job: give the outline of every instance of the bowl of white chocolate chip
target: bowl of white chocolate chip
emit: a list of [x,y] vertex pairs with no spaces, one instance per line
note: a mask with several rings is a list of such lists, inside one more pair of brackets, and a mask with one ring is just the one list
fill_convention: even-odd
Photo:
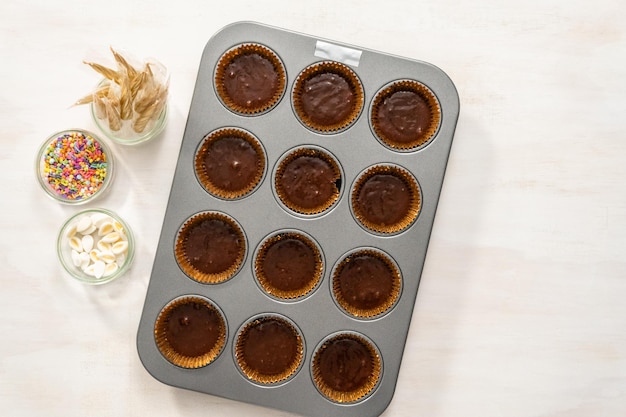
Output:
[[57,239],[57,253],[60,261],[65,270],[74,278],[84,283],[97,285],[109,282],[123,275],[131,265],[134,257],[134,237],[132,231],[125,221],[114,212],[100,208],[96,209],[87,209],[79,212],[70,217],[62,226]]

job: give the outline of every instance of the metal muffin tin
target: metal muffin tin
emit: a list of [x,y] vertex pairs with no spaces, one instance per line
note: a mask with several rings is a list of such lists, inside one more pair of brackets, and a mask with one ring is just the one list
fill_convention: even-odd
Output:
[[[445,73],[430,64],[250,22],[238,22],[223,28],[209,40],[203,52],[191,105],[137,336],[138,352],[145,368],[157,379],[169,385],[309,416],[341,415],[358,417],[377,416],[386,409],[393,397],[449,153],[459,112],[459,99],[454,85]],[[356,122],[346,129],[333,134],[319,134],[305,127],[296,117],[290,100],[295,78],[308,64],[331,59],[347,64],[358,76],[364,88],[364,107]],[[197,369],[183,369],[167,361],[156,346],[154,326],[161,309],[172,300],[183,295],[197,295],[207,298],[219,306],[227,322],[226,346],[214,362]],[[287,76],[286,91],[279,103],[269,111],[255,116],[238,115],[225,107],[216,95],[214,80],[216,64],[224,52],[240,43],[259,43],[273,50],[283,61]],[[203,211],[219,211],[232,217],[243,227],[247,246],[244,261],[236,276],[221,284],[202,284],[189,278],[176,263],[174,248],[179,228],[190,216]],[[194,157],[199,145],[208,133],[223,127],[238,127],[253,133],[261,142],[266,154],[266,170],[260,186],[248,196],[231,201],[216,198],[207,193],[195,176]],[[436,136],[426,145],[414,151],[395,151],[382,145],[373,134],[369,115],[371,102],[378,91],[391,82],[400,79],[416,80],[428,86],[437,97],[441,110],[441,122]],[[378,164],[395,164],[409,170],[418,181],[421,191],[421,209],[417,220],[403,232],[386,236],[367,231],[354,219],[350,206],[350,190],[359,174],[366,168]],[[271,313],[286,317],[300,329],[304,342],[304,362],[295,375],[284,383],[264,386],[251,382],[237,368],[233,345],[239,328],[251,318],[264,313]],[[281,301],[264,294],[255,280],[253,271],[255,251],[265,238],[278,230],[299,230],[312,237],[321,247],[324,266],[322,282],[307,297],[293,301]],[[402,288],[399,299],[387,314],[367,320],[354,319],[339,308],[331,293],[332,269],[343,256],[358,248],[376,248],[389,254],[402,273]],[[321,395],[313,383],[311,361],[317,347],[328,337],[339,332],[359,333],[372,342],[380,354],[382,366],[379,382],[370,395],[359,401],[347,404],[336,403]],[[315,216],[297,215],[284,208],[274,193],[272,176],[278,160],[289,150],[304,145],[323,148],[339,160],[343,176],[339,201],[328,212]]]

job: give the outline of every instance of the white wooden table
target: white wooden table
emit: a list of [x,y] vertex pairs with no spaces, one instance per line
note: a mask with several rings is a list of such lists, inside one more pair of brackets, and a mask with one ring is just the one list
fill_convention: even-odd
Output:
[[[0,196],[2,208],[0,223],[0,414],[4,416],[285,416],[289,414],[166,386],[152,378],[140,364],[134,342],[202,50],[209,37],[225,25],[239,20],[250,20],[428,62],[441,67],[455,82],[461,99],[461,112],[396,393],[384,416],[471,417],[620,417],[626,415],[626,93],[626,4],[617,0],[528,2],[483,0],[468,3],[445,1],[321,1],[302,4],[290,1],[234,1],[219,7],[206,1],[131,1],[87,2],[75,0],[29,2],[7,0],[0,3]],[[34,160],[37,147],[51,133],[74,126],[96,130],[86,107],[69,107],[93,87],[97,75],[81,61],[110,59],[109,45],[161,61],[172,71],[168,127],[157,141],[116,152],[119,168],[111,192],[91,205],[118,211],[134,228],[138,242],[136,260],[128,275],[101,288],[84,286],[63,275],[53,246],[59,226],[78,208],[63,206],[47,198],[35,182]]]

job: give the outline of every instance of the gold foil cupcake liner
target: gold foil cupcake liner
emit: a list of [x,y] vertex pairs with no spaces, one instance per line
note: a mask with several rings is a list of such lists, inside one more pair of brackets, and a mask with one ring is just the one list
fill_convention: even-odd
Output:
[[[216,284],[224,282],[231,278],[236,274],[243,263],[246,250],[246,242],[243,230],[234,219],[224,214],[217,212],[211,212],[207,211],[196,214],[187,219],[180,229],[178,233],[175,245],[175,257],[179,266],[187,276],[201,283],[212,284]],[[219,220],[230,226],[237,235],[240,243],[240,249],[236,260],[224,271],[217,273],[210,273],[204,272],[195,267],[187,255],[185,246],[190,231],[205,220]]]
[[[196,153],[194,161],[195,170],[197,178],[200,183],[207,192],[219,198],[230,200],[241,198],[246,196],[256,189],[260,183],[265,171],[266,163],[265,153],[259,140],[250,133],[244,130],[236,128],[223,128],[207,134]],[[259,157],[259,163],[255,177],[247,186],[238,190],[227,190],[220,187],[211,180],[209,173],[204,160],[205,156],[215,142],[221,139],[230,137],[241,138],[251,145]]]
[[[182,296],[169,302],[160,312],[155,322],[154,329],[154,335],[156,344],[158,349],[165,358],[174,365],[184,368],[191,369],[201,368],[210,364],[220,355],[226,343],[227,333],[227,326],[222,312],[210,301],[200,296]],[[216,341],[212,348],[204,354],[199,356],[187,356],[180,353],[173,349],[167,337],[166,330],[171,313],[176,307],[192,303],[197,303],[205,306],[215,313],[220,320],[220,332]]]
[[[359,78],[354,71],[344,64],[334,61],[324,61],[310,65],[305,68],[299,75],[295,81],[292,96],[293,107],[298,118],[304,125],[311,129],[320,133],[329,134],[336,133],[346,129],[352,125],[357,119],[363,109],[364,99],[364,90]],[[344,79],[350,87],[354,95],[354,98],[351,112],[344,118],[337,122],[329,124],[322,124],[317,122],[307,114],[302,102],[302,97],[304,90],[304,84],[315,76],[326,73],[334,74]]]
[[[371,167],[365,170],[356,180],[351,193],[351,204],[353,215],[362,226],[371,231],[380,234],[387,235],[399,233],[405,230],[413,224],[419,215],[421,208],[421,193],[419,185],[417,181],[409,171],[399,166],[388,164],[379,164]],[[407,188],[409,195],[409,207],[405,214],[399,221],[390,224],[378,223],[369,220],[366,216],[360,209],[357,203],[362,188],[368,180],[378,174],[387,175],[392,175],[401,180]]]
[[[260,44],[252,43],[244,43],[233,48],[225,52],[219,60],[216,67],[214,79],[214,83],[217,94],[225,106],[234,112],[243,115],[255,115],[264,113],[272,109],[279,102],[285,91],[286,85],[286,73],[285,68],[280,58],[269,48]],[[225,88],[224,83],[228,66],[238,57],[249,54],[256,54],[270,61],[277,74],[278,80],[278,84],[276,90],[270,99],[258,105],[248,107],[241,105],[234,101]]]
[[[309,237],[299,232],[291,231],[285,231],[273,235],[263,241],[256,254],[254,266],[254,271],[257,281],[263,290],[269,295],[273,297],[285,300],[292,300],[304,297],[311,293],[317,286],[321,280],[324,268],[321,252],[317,244]],[[288,239],[295,239],[301,242],[309,248],[313,252],[315,265],[314,273],[304,287],[292,290],[285,290],[278,288],[272,284],[263,269],[263,265],[267,252],[274,244]]]
[[[341,308],[348,314],[359,319],[370,319],[379,317],[390,311],[399,299],[402,287],[402,279],[400,271],[394,261],[386,254],[378,250],[367,248],[363,248],[352,252],[342,258],[333,271],[331,285],[334,298]],[[357,307],[351,304],[344,296],[341,290],[341,284],[339,278],[342,271],[350,262],[359,257],[365,257],[374,258],[381,261],[387,268],[392,276],[392,283],[390,293],[385,301],[379,305],[370,309]]]
[[[361,401],[371,394],[379,383],[382,372],[382,360],[378,350],[373,343],[361,335],[353,332],[342,332],[328,338],[318,347],[311,361],[311,371],[314,383],[319,392],[328,399],[337,403],[348,404]],[[353,390],[347,391],[343,391],[332,388],[329,384],[325,382],[321,371],[320,364],[321,358],[325,350],[333,343],[345,339],[356,341],[366,349],[370,357],[372,370],[364,384]],[[337,364],[338,368],[343,364]]]
[[[441,120],[441,108],[438,100],[434,94],[426,85],[414,80],[402,80],[396,81],[385,87],[376,94],[372,102],[370,116],[370,120],[372,128],[375,134],[382,143],[393,149],[401,151],[410,151],[415,150],[429,143],[435,136],[439,128]],[[380,128],[379,123],[378,110],[385,100],[395,93],[404,91],[415,93],[424,100],[431,113],[431,120],[426,129],[413,140],[406,142],[397,141],[390,137]]]
[[[264,315],[252,319],[241,328],[234,343],[234,353],[236,362],[240,370],[247,378],[256,383],[264,385],[275,385],[286,381],[292,377],[300,368],[302,364],[304,356],[304,343],[301,334],[294,324],[282,316],[274,315]],[[275,321],[280,323],[286,327],[293,335],[296,343],[296,354],[291,364],[281,372],[274,374],[266,374],[262,373],[248,365],[244,356],[244,352],[249,332],[253,328],[267,321]]]
[[[274,186],[277,196],[284,205],[291,210],[299,214],[308,215],[316,215],[324,212],[330,208],[338,201],[340,193],[340,187],[342,176],[341,170],[339,164],[334,157],[325,151],[311,147],[306,148],[300,148],[292,151],[279,162],[274,177]],[[333,171],[334,181],[334,190],[331,196],[327,200],[312,208],[304,207],[290,200],[282,184],[281,179],[289,164],[300,157],[309,157],[318,158],[328,164]]]

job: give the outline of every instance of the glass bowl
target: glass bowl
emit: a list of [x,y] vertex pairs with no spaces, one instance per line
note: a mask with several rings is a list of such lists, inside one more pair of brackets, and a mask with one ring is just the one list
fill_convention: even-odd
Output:
[[[138,92],[136,97],[125,96],[129,101],[128,108],[129,114],[123,119],[121,115],[121,109],[111,111],[111,102],[103,98],[98,98],[98,93],[94,93],[94,98],[90,105],[90,112],[93,120],[102,134],[115,143],[123,145],[135,145],[149,141],[159,135],[167,124],[168,110],[168,81],[169,76],[165,68],[160,64],[149,67],[154,69],[155,85],[159,85],[159,90],[144,91]],[[108,79],[102,79],[98,84],[95,91],[108,91],[119,96],[123,95],[125,90],[116,82]],[[142,103],[140,97],[144,93],[152,98]],[[116,115],[109,119],[110,114]]]
[[114,212],[103,209],[86,209],[75,214],[68,219],[61,228],[57,240],[57,253],[60,263],[71,276],[81,282],[94,285],[107,283],[123,275],[130,267],[134,258],[135,246],[134,237],[131,229],[125,221]]
[[39,183],[46,194],[58,202],[77,205],[92,201],[104,193],[112,181],[114,172],[114,157],[107,144],[91,132],[81,129],[68,129],[56,133],[48,137],[39,148],[35,164],[36,175]]
[[138,133],[133,130],[130,121],[122,121],[122,127],[117,131],[112,130],[106,118],[102,119],[97,116],[97,111],[92,103],[90,107],[92,117],[99,130],[108,138],[118,144],[125,145],[136,145],[147,141],[159,135],[163,130],[167,122],[168,106],[165,105],[158,118],[149,122],[142,133]]

